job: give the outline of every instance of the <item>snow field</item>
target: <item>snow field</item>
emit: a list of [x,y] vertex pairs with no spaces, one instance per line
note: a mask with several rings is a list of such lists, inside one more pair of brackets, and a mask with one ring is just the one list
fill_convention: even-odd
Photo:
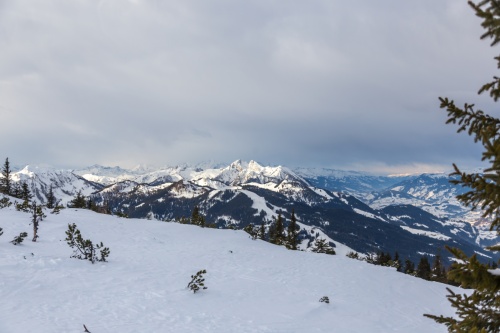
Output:
[[[446,332],[446,328],[425,317],[423,313],[451,315],[453,311],[445,297],[446,285],[414,278],[384,267],[371,265],[341,256],[333,256],[288,250],[259,240],[253,242],[243,231],[207,229],[181,224],[132,219],[121,219],[84,210],[65,209],[58,215],[49,214],[40,224],[39,241],[33,244],[29,236],[22,244],[15,246],[8,242],[24,230],[32,235],[28,214],[5,208],[0,213],[0,226],[5,230],[0,242],[0,333],[27,332],[82,332],[84,323],[92,333],[117,332],[218,332],[268,333],[315,332]],[[112,250],[108,262],[95,264],[71,258],[72,251],[64,240],[68,223],[76,223],[84,238],[103,243]],[[186,289],[191,275],[202,269],[208,270],[205,276],[207,289],[194,294]],[[317,302],[323,296],[330,297],[330,304]]]

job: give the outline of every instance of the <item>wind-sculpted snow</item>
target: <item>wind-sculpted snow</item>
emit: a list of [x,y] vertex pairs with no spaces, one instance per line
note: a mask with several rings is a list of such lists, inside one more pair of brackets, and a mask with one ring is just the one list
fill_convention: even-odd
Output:
[[[22,230],[29,231],[29,215],[4,208],[0,213],[0,227],[4,228],[4,235],[0,237],[0,299],[0,333],[30,332],[43,333],[63,332],[68,333],[83,332],[83,324],[93,333],[106,332],[134,333],[138,332],[273,333],[283,332],[292,333],[368,332],[373,333],[399,332],[403,333],[446,332],[446,328],[423,316],[426,313],[454,315],[446,296],[446,285],[430,282],[397,272],[393,269],[371,265],[339,255],[335,256],[288,250],[259,240],[253,241],[242,231],[210,229],[164,222],[118,218],[82,210],[63,210],[60,215],[49,214],[40,225],[38,241],[13,246],[8,241]],[[102,242],[112,250],[108,262],[94,264],[71,258],[71,250],[63,240],[68,223],[75,223],[85,238]],[[205,268],[205,285],[209,288],[194,294],[186,288],[191,275]],[[324,296],[329,296],[330,304],[318,302]],[[450,287],[457,292],[464,292],[458,288]]]

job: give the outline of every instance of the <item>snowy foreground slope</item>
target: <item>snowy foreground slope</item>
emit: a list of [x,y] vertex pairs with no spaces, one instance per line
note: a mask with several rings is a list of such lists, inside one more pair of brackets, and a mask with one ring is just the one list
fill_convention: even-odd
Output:
[[[0,242],[0,333],[21,332],[82,332],[84,323],[92,333],[129,332],[340,332],[446,332],[446,328],[421,315],[427,313],[451,315],[453,311],[446,299],[446,285],[414,278],[383,267],[371,265],[341,256],[333,256],[288,250],[262,241],[253,241],[242,231],[207,229],[173,223],[119,218],[83,210],[65,209],[58,215],[50,215],[40,224],[38,243],[27,239],[20,245],[14,246],[8,242],[23,231],[31,232],[28,214],[2,208],[0,212],[0,226],[5,230]],[[72,251],[64,240],[68,223],[76,223],[84,238],[102,242],[112,250],[108,263],[92,263],[70,258]],[[195,294],[186,289],[190,276],[205,268],[207,289]],[[330,297],[330,304],[318,302],[323,295]]]

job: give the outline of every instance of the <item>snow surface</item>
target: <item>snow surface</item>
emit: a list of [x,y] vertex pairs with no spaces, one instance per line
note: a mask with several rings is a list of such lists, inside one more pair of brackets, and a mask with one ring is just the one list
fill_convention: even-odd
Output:
[[400,226],[400,227],[409,232],[413,234],[421,235],[440,240],[448,240],[451,238],[440,233],[411,228],[406,226]]
[[[92,333],[165,332],[269,333],[362,332],[382,333],[391,332],[447,332],[446,327],[424,317],[424,313],[452,315],[453,311],[446,299],[446,285],[427,281],[399,273],[393,269],[369,264],[338,255],[334,256],[289,250],[259,240],[253,241],[242,231],[210,229],[165,222],[118,218],[85,210],[65,209],[58,215],[49,215],[40,225],[38,242],[34,243],[28,239],[17,247],[8,242],[21,232],[26,230],[31,236],[30,215],[9,208],[0,210],[0,225],[4,230],[0,243],[0,333],[27,332],[47,333],[60,332],[72,333],[83,332],[84,323]],[[76,223],[84,238],[102,242],[111,249],[109,262],[92,264],[88,262],[70,258],[72,251],[64,240],[68,223]],[[207,269],[206,280],[207,289],[195,294],[186,289],[190,276],[202,269]],[[329,296],[330,304],[320,303],[319,298]]]
[[354,211],[358,214],[365,216],[369,218],[376,219],[386,222],[388,222],[384,220],[384,219],[378,216],[368,212],[361,210],[357,208],[353,208]]

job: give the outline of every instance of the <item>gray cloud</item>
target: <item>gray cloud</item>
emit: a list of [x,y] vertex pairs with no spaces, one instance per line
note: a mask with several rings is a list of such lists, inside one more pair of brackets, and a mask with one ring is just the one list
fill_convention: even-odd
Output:
[[206,160],[229,161],[239,158],[260,160],[265,163],[293,165],[376,168],[432,165],[438,168],[456,162],[471,166],[478,162],[480,149],[465,135],[456,135],[453,127],[445,125],[445,112],[439,110],[437,96],[449,96],[463,102],[475,102],[486,110],[493,110],[493,103],[475,92],[495,73],[494,52],[487,42],[479,40],[481,29],[478,20],[464,1],[453,0],[404,2],[400,1],[260,1],[127,1],[73,2],[53,0],[44,2],[17,1],[0,3],[0,139],[3,154],[20,163],[47,163],[63,166],[78,166],[96,163],[127,166],[143,163],[162,165]]

